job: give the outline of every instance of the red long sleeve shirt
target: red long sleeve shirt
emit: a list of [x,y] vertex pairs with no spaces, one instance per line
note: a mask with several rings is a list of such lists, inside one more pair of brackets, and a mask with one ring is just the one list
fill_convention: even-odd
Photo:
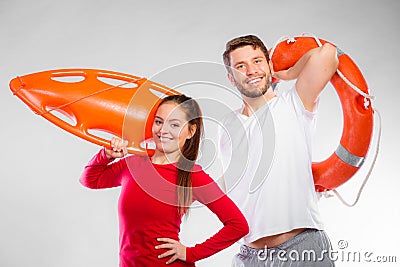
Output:
[[[120,236],[120,267],[139,267],[164,266],[167,259],[158,259],[157,256],[163,253],[163,249],[156,250],[155,246],[160,244],[156,238],[165,237],[179,240],[181,217],[178,212],[177,201],[177,188],[176,184],[178,170],[175,164],[160,165],[151,163],[148,157],[133,155],[112,163],[106,156],[103,149],[93,157],[84,170],[80,180],[84,186],[94,189],[109,188],[122,186],[118,205]],[[169,265],[176,266],[194,266],[194,262],[212,255],[221,250],[228,247],[248,233],[248,225],[243,215],[232,201],[223,193],[215,182],[203,171],[199,165],[195,165],[191,174],[192,182],[193,201],[197,200],[207,206],[212,212],[216,214],[224,226],[214,235],[202,243],[186,248],[186,262],[178,260]]]

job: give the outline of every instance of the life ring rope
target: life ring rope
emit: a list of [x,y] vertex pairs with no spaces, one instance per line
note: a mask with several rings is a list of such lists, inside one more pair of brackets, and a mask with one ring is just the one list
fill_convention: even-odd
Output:
[[[343,79],[346,84],[347,84],[354,90],[358,93],[366,98],[373,100],[375,99],[375,97],[371,95],[364,92],[348,80],[340,70],[337,70],[338,75]],[[367,109],[368,107],[369,106],[364,107]]]
[[[345,206],[351,207],[355,206],[358,202],[366,184],[372,172],[373,168],[375,165],[380,148],[381,130],[381,116],[378,110],[376,109],[372,109],[374,110],[374,114],[376,114],[378,119],[377,120],[379,123],[377,127],[377,136],[376,147],[373,159],[365,178],[361,185],[359,190],[355,199],[352,203],[347,202],[335,188],[331,190]],[[333,194],[329,194],[329,192],[330,191],[326,190],[321,193],[327,198],[335,196]],[[368,156],[367,154],[365,158],[369,157]]]

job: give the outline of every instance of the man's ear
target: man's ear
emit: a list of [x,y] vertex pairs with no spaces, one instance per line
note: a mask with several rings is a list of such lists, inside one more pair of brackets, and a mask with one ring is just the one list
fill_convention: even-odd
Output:
[[236,82],[235,81],[232,73],[230,71],[229,73],[228,71],[227,76],[229,80],[233,86],[236,86]]
[[270,70],[272,76],[274,76],[274,70],[272,60],[269,60],[268,64],[269,62],[269,66]]

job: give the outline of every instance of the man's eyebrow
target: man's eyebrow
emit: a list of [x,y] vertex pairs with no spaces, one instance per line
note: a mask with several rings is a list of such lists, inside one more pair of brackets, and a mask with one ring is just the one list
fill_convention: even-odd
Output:
[[[262,59],[265,57],[261,56],[256,56],[250,59],[253,60],[258,59]],[[243,60],[241,61],[236,62],[233,66],[237,66],[237,65],[245,63],[245,61]]]
[[236,66],[244,63],[244,61],[238,61],[240,62],[236,62],[233,66]]

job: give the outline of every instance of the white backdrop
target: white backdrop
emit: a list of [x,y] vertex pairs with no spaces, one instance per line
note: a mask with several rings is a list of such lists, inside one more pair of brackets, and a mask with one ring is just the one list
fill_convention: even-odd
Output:
[[[320,205],[327,231],[338,254],[337,266],[395,266],[394,263],[372,263],[379,256],[396,256],[400,262],[400,254],[396,248],[400,221],[398,188],[400,184],[395,153],[400,149],[398,138],[398,100],[400,95],[397,84],[398,66],[399,20],[400,2],[396,0],[278,1],[136,1],[72,0],[68,1],[42,0],[0,0],[0,117],[2,149],[0,157],[0,266],[10,267],[21,266],[65,267],[118,266],[118,241],[117,202],[119,190],[90,191],[80,185],[78,179],[84,165],[99,148],[60,129],[35,114],[10,92],[8,82],[16,76],[45,70],[63,68],[92,68],[112,70],[150,78],[171,66],[196,61],[222,62],[221,57],[226,41],[239,35],[256,34],[271,46],[283,35],[297,35],[308,31],[334,43],[351,56],[362,71],[376,100],[373,105],[381,111],[383,122],[381,148],[376,165],[358,204],[352,208],[344,207],[337,198],[322,199]],[[315,144],[315,159],[319,160],[329,155],[338,143],[341,131],[341,112],[337,96],[329,85],[321,97],[320,114]],[[213,233],[220,225],[215,216],[203,208],[197,208],[182,226],[182,239],[187,245],[200,242]],[[199,262],[197,266],[229,266],[232,256],[238,251],[238,244]],[[364,169],[348,183],[339,188],[345,198],[352,201],[368,169]],[[348,261],[345,253],[369,253],[370,263],[362,257],[360,262]],[[206,98],[214,93],[209,90],[189,92]]]

